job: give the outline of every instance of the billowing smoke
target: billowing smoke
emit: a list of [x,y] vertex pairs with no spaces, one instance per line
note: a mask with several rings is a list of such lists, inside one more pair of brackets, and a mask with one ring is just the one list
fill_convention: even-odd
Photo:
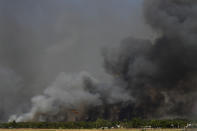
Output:
[[[15,119],[18,121],[25,121],[29,120],[38,121],[58,121],[73,120],[70,118],[74,118],[75,112],[76,114],[79,110],[81,115],[85,109],[85,107],[87,107],[91,105],[100,105],[102,104],[99,98],[100,97],[98,93],[92,93],[88,91],[88,88],[95,88],[95,86],[96,80],[84,72],[83,72],[76,76],[72,75],[66,75],[65,73],[61,73],[57,78],[55,82],[53,82],[51,86],[46,89],[43,94],[43,95],[33,97],[32,102],[33,106],[30,112],[25,114],[24,115],[17,118],[17,120],[16,117],[18,116],[11,116],[11,119]],[[70,114],[70,115],[72,117],[66,116]],[[88,82],[83,82],[86,81]]]
[[[30,105],[28,99],[23,102],[29,104],[20,105],[20,108],[10,116],[9,120],[24,121],[65,121],[88,120],[95,120],[98,118],[103,118],[111,120],[117,120],[130,119],[134,117],[151,118],[160,118],[173,117],[190,118],[196,114],[197,102],[197,63],[196,59],[197,55],[197,31],[197,0],[144,0],[144,15],[146,23],[157,33],[155,41],[130,37],[121,42],[120,46],[114,49],[107,49],[102,52],[104,59],[103,64],[104,70],[111,76],[107,81],[102,81],[85,72],[70,74],[64,68],[68,62],[59,62],[58,59],[64,61],[64,56],[76,57],[74,54],[70,55],[69,50],[65,50],[74,43],[77,43],[74,38],[68,37],[66,41],[68,45],[61,44],[69,33],[59,29],[65,18],[60,15],[59,20],[54,28],[57,32],[54,34],[47,33],[45,37],[50,39],[48,40],[42,38],[38,41],[32,41],[27,44],[29,34],[21,41],[18,31],[22,30],[16,21],[12,25],[12,29],[15,28],[15,33],[10,33],[8,29],[1,38],[5,44],[1,44],[2,48],[1,54],[3,71],[0,70],[1,74],[6,76],[4,81],[9,88],[15,87],[16,91],[22,90],[20,98],[30,98],[32,96]],[[80,60],[75,63],[70,65],[69,69],[74,69],[73,65],[81,64],[83,60]],[[75,45],[74,49],[78,48],[73,52],[77,53],[82,47]],[[12,46],[9,44],[16,40],[19,44]],[[32,33],[27,28],[22,34]],[[7,34],[13,34],[14,38],[10,40]],[[88,53],[94,52],[91,48],[87,48]],[[69,18],[75,14],[71,9],[71,13]],[[35,40],[40,39],[35,34]],[[17,104],[22,100],[16,99]],[[17,60],[12,60],[14,55]],[[40,9],[42,4],[36,8]],[[80,30],[85,29],[80,26]],[[11,54],[6,51],[11,50]],[[9,81],[14,81],[9,85]],[[28,89],[23,87],[28,85]],[[83,40],[78,43],[84,43]],[[33,90],[34,92],[26,93]],[[28,97],[24,97],[27,93]],[[57,33],[58,36],[53,36]],[[87,63],[92,61],[90,59]],[[15,106],[9,105],[13,108]],[[89,54],[84,57],[91,55]],[[20,49],[25,48],[25,50]]]
[[[36,96],[32,98],[32,108],[30,112],[19,116],[15,115],[10,116],[10,121],[14,120],[19,121],[72,121],[79,120],[90,119],[87,112],[85,111],[87,110],[91,107],[101,106],[104,102],[103,98],[105,98],[106,97],[105,102],[109,103],[113,103],[119,101],[126,101],[130,100],[130,96],[123,89],[116,87],[115,86],[113,90],[106,87],[103,90],[102,87],[99,87],[99,83],[96,79],[91,76],[86,72],[81,72],[81,73],[73,75],[69,74],[61,73],[57,78],[52,84],[52,85],[45,89],[45,90],[42,95]],[[102,95],[101,94],[105,89],[106,96],[100,96]]]
[[196,112],[195,108],[197,97],[197,59],[196,61],[197,53],[197,36],[196,32],[197,26],[196,24],[197,20],[197,1],[193,0],[146,0],[144,3],[144,12],[147,24],[148,24],[159,34],[153,43],[147,40],[142,40],[131,38],[124,40],[119,49],[110,53],[106,53],[104,66],[105,66],[107,72],[113,75],[118,74],[118,79],[127,86],[125,88],[135,100],[134,103],[130,103],[126,111],[125,116],[139,116],[145,118],[179,117],[191,117]]
[[[83,2],[76,0],[57,0],[59,1],[49,0],[36,1],[32,0],[19,0],[15,1],[11,0],[1,0],[0,3],[0,122],[7,121],[12,114],[17,114],[16,116],[25,113],[30,112],[32,105],[31,101],[39,95],[43,95],[44,99],[46,97],[45,90],[58,78],[55,78],[65,71],[66,76],[73,73],[76,74],[82,71],[87,71],[99,81],[107,81],[109,78],[102,67],[102,57],[99,50],[105,46],[109,46],[118,44],[120,39],[131,34],[137,36],[144,34],[145,36],[144,26],[140,19],[143,19],[135,14],[140,14],[140,4],[135,4],[135,2],[127,1],[121,2],[118,0],[83,0]],[[116,86],[116,90],[112,93],[109,102],[111,103],[122,96],[121,94],[115,94],[125,90]],[[108,90],[103,94],[106,96],[112,86],[102,86],[102,89]],[[139,32],[131,31],[132,28],[140,28]],[[81,79],[75,75],[74,78]],[[127,5],[124,9],[121,7]],[[93,94],[86,91],[87,94]],[[136,12],[134,13],[126,13],[128,12]],[[53,100],[57,98],[49,98]]]

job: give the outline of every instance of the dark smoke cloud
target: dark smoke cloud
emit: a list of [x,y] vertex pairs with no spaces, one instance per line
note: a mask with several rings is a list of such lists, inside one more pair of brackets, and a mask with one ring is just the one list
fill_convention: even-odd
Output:
[[196,112],[195,108],[197,96],[197,81],[197,63],[196,59],[197,55],[196,41],[196,31],[197,5],[197,1],[191,0],[186,1],[184,0],[148,0],[144,2],[144,12],[146,21],[152,28],[154,30],[159,33],[153,44],[152,42],[145,40],[140,40],[131,38],[125,39],[117,52],[105,55],[105,62],[104,64],[106,71],[113,75],[118,74],[120,81],[126,85],[125,88],[135,100],[133,103],[129,103],[126,111],[128,112],[126,116],[139,116],[145,118],[181,117],[190,117]]
[[[37,105],[36,100],[43,98],[44,102],[49,96],[46,90],[59,89],[62,91],[58,84],[51,89],[51,85],[61,76],[66,82],[67,78],[60,72],[64,72],[66,76],[74,76],[71,78],[80,78],[82,82],[84,78],[71,74],[85,70],[91,74],[99,80],[101,79],[107,81],[109,76],[106,75],[102,67],[102,58],[100,54],[100,49],[104,46],[113,46],[118,44],[120,39],[131,34],[138,37],[147,37],[146,33],[148,29],[144,31],[143,19],[138,2],[126,0],[123,3],[118,0],[111,0],[107,1],[103,0],[65,0],[60,0],[56,1],[52,0],[44,0],[40,1],[28,0],[1,0],[0,3],[0,121],[7,121],[12,114],[22,114],[30,111],[32,105]],[[102,96],[111,95],[107,100],[111,103],[122,100],[120,92],[124,93],[124,89],[120,88],[119,86],[115,86],[113,92],[110,91],[112,87],[105,84],[99,89],[92,85],[94,82],[88,82],[85,80],[89,86],[87,86],[96,88],[98,92],[106,91]],[[101,95],[101,93],[93,93],[84,87],[85,88],[80,88],[83,93],[92,95],[97,94]],[[53,117],[46,117],[46,119],[61,120],[65,120],[69,117],[65,117],[57,119],[53,118],[58,115],[53,112]],[[53,99],[52,104],[59,100],[50,95]],[[40,120],[45,120],[45,118],[34,117]],[[138,32],[130,30],[139,28]],[[62,101],[60,101],[57,106],[62,105]],[[74,119],[74,117],[70,116],[69,120]],[[97,101],[101,101],[99,96]],[[36,99],[39,95],[43,96]],[[71,91],[66,89],[63,91]],[[73,84],[67,87],[72,87]],[[136,12],[134,13],[127,13],[129,12]],[[79,109],[86,109],[85,107]],[[53,110],[47,110],[51,112]]]
[[[196,95],[197,91],[196,84],[196,80],[197,62],[195,58],[197,56],[196,49],[196,35],[195,31],[196,29],[197,7],[197,2],[193,0],[186,1],[184,0],[175,0],[159,1],[153,0],[149,2],[145,2],[145,17],[149,25],[155,30],[161,33],[161,37],[156,40],[153,47],[150,60],[157,64],[159,69],[156,81],[157,80],[165,91],[165,95],[172,104],[169,109],[170,114],[181,116],[187,115],[186,116],[190,115],[195,112],[193,110],[196,103]],[[158,13],[154,13],[155,10]]]
[[[156,37],[153,41],[144,39],[130,37],[122,41],[120,47],[113,49],[107,49],[102,52],[104,58],[103,65],[106,72],[111,76],[107,82],[98,79],[86,72],[81,71],[87,69],[95,74],[102,72],[96,61],[100,62],[100,57],[89,55],[96,52],[94,43],[99,44],[101,37],[105,42],[114,43],[121,37],[126,37],[130,35],[121,30],[128,30],[128,25],[123,23],[121,28],[119,21],[129,21],[129,18],[112,17],[117,7],[127,6],[126,5],[116,1],[114,5],[109,7],[112,2],[88,1],[84,3],[62,1],[58,3],[51,1],[40,2],[26,1],[22,5],[17,2],[8,2],[9,8],[5,8],[1,7],[2,11],[1,16],[3,19],[0,25],[3,30],[1,32],[0,75],[5,76],[1,83],[3,83],[6,90],[2,88],[1,92],[13,92],[7,94],[11,95],[10,99],[5,99],[4,95],[1,96],[5,103],[11,102],[11,104],[4,104],[1,109],[1,114],[4,120],[10,116],[8,120],[25,121],[64,121],[87,120],[95,120],[100,117],[111,120],[117,120],[130,119],[134,117],[151,118],[179,117],[190,118],[196,114],[197,91],[196,87],[197,73],[197,61],[196,32],[197,4],[196,0],[148,0],[144,1],[144,15],[146,23],[157,33]],[[143,28],[144,32],[150,33],[147,28]],[[8,110],[13,108],[17,107],[15,112]],[[96,14],[96,20],[90,19]],[[86,10],[88,4],[93,5]],[[70,7],[77,7],[75,11]],[[25,13],[26,9],[32,13]],[[81,53],[82,49],[86,54]],[[91,66],[86,64],[91,62]],[[7,114],[3,115],[6,110]]]

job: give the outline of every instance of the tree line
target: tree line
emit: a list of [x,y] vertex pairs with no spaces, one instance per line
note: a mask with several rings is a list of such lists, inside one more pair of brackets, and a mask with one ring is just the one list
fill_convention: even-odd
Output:
[[184,128],[188,123],[192,123],[190,121],[182,119],[170,120],[144,120],[139,118],[135,118],[131,120],[115,121],[110,121],[102,119],[98,119],[95,121],[86,121],[68,122],[15,122],[15,121],[7,123],[0,123],[0,128],[39,128],[62,129],[83,129],[104,128],[102,129],[107,128]]

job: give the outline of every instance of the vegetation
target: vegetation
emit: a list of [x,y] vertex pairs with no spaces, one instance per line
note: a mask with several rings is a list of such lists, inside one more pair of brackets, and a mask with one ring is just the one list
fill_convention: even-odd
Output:
[[190,121],[186,120],[179,120],[181,119],[173,120],[145,120],[137,118],[132,119],[134,120],[114,121],[110,121],[102,119],[98,119],[95,121],[87,121],[69,122],[20,122],[16,123],[15,121],[7,123],[2,123],[0,124],[0,128],[33,128],[38,129],[36,128],[45,129],[49,128],[52,129],[81,129],[106,128],[121,128],[119,127],[126,128],[168,128],[182,128],[186,126]]
[[[102,129],[0,129],[0,131],[103,131]],[[105,129],[104,131],[186,131],[182,129],[146,129],[148,130],[142,129],[128,129],[121,128],[117,129]],[[197,131],[195,130],[186,130],[189,131]]]

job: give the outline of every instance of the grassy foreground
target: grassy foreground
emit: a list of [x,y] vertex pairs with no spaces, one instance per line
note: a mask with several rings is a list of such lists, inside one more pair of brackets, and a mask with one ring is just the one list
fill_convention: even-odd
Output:
[[[104,129],[106,130],[98,129],[0,129],[0,131],[143,131],[143,129]],[[189,129],[185,130],[181,129],[147,129],[144,131],[197,131],[197,129]]]

